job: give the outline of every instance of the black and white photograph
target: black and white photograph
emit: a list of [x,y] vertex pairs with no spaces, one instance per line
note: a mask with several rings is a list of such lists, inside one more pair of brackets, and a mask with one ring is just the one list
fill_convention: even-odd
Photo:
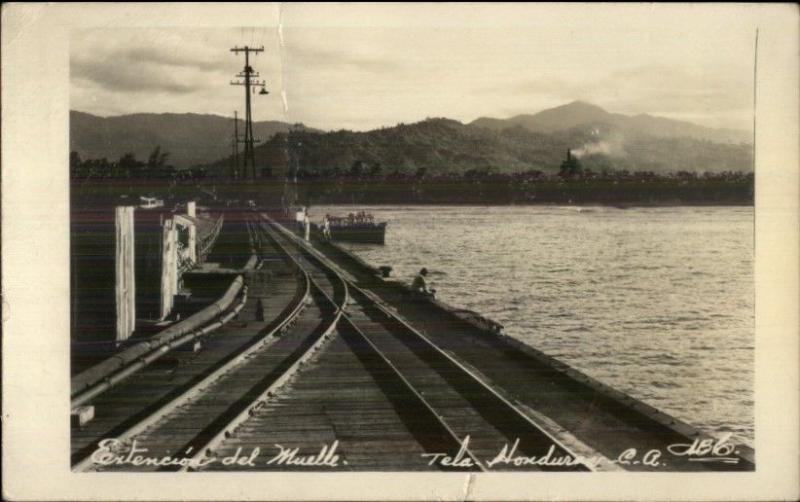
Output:
[[[152,490],[166,472],[202,485],[205,476],[247,486],[240,474],[428,474],[427,480],[468,479],[460,499],[509,498],[478,483],[489,473],[504,473],[519,497],[539,484],[538,499],[569,497],[546,483],[589,484],[611,472],[621,484],[643,472],[667,487],[675,474],[769,476],[774,465],[761,449],[761,434],[781,434],[782,418],[767,427],[756,416],[775,397],[763,397],[755,380],[767,355],[796,378],[796,330],[780,306],[797,302],[796,282],[764,287],[783,301],[761,295],[760,272],[797,281],[797,226],[786,229],[787,248],[764,266],[763,248],[777,249],[763,225],[797,217],[760,185],[766,176],[796,190],[796,134],[787,156],[770,150],[760,112],[760,85],[779,91],[778,78],[759,83],[759,66],[778,38],[767,21],[798,15],[790,5],[748,10],[743,6],[536,4],[238,4],[230,6],[155,4],[166,16],[135,17],[144,6],[108,4],[86,10],[93,22],[83,22],[75,9],[64,29],[61,130],[61,165],[50,167],[64,215],[46,222],[58,226],[65,254],[58,260],[60,307],[28,303],[38,316],[64,319],[57,366],[65,401],[45,417],[64,434],[56,452],[61,475],[106,487],[134,475]],[[791,112],[796,133],[797,61],[788,60]],[[6,275],[8,200],[4,184],[3,258]],[[4,281],[3,322],[16,313]],[[41,232],[45,212],[27,212],[25,217]],[[785,409],[796,417],[797,394],[786,396]],[[620,497],[668,499],[666,492]],[[797,28],[784,42],[797,52]],[[46,241],[26,255],[48,255]],[[3,179],[20,167],[3,162]],[[346,495],[334,491],[314,497],[339,499]],[[16,16],[14,28],[24,31],[25,16]],[[598,491],[576,498],[607,498]],[[194,11],[203,22],[185,22]],[[4,51],[16,40],[3,36]]]

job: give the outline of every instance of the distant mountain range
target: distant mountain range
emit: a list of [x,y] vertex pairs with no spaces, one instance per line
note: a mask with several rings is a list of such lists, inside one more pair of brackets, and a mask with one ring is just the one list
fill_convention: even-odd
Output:
[[[79,111],[70,111],[70,149],[77,152],[84,158],[107,158],[114,161],[130,151],[138,158],[144,160],[156,146],[169,153],[167,162],[179,168],[202,164],[230,155],[232,150],[233,118],[214,115],[164,113],[160,114],[143,113],[103,118]],[[292,124],[276,121],[264,121],[253,123],[254,137],[266,141],[276,133],[288,131]],[[239,135],[243,134],[244,122],[239,120]]]
[[[545,171],[558,169],[568,148],[581,158],[585,166],[597,170],[609,168],[661,172],[679,171],[752,171],[752,148],[746,131],[714,129],[680,121],[646,115],[629,116],[608,112],[595,105],[578,101],[531,115],[521,115],[508,119],[480,118],[469,124],[443,118],[429,119],[413,124],[401,124],[365,132],[304,130],[298,152],[301,168],[312,170],[336,169],[346,171],[359,162],[367,166],[379,166],[383,172],[412,172],[422,168],[431,173],[460,172],[472,169],[492,169],[504,172],[536,169]],[[117,159],[128,151],[144,160],[156,145],[170,153],[168,162],[178,167],[205,165],[219,170],[230,164],[232,119],[213,115],[181,114],[138,114],[104,118],[72,111],[70,146],[84,158]],[[257,165],[273,167],[274,175],[286,168],[286,133],[292,125],[283,122],[269,121],[254,123],[254,135],[268,141],[256,148]]]
[[732,129],[713,129],[688,122],[642,114],[631,116],[609,112],[598,106],[580,101],[575,101],[565,105],[545,110],[532,115],[524,114],[505,119],[488,118],[484,117],[475,120],[469,125],[495,130],[500,130],[516,126],[520,126],[532,132],[549,133],[568,129],[579,126],[594,125],[601,126],[605,125],[612,126],[628,135],[633,134],[644,134],[660,137],[687,137],[725,143],[752,142],[752,134],[745,131]]
[[[309,131],[298,133],[292,153],[301,169],[310,172],[351,172],[354,168],[361,172],[371,172],[415,174],[422,168],[429,175],[456,174],[471,170],[507,173],[535,170],[552,173],[558,171],[568,149],[581,159],[584,166],[598,172],[607,170],[650,171],[661,174],[680,171],[711,172],[735,171],[752,172],[752,146],[745,144],[718,143],[686,137],[665,138],[642,134],[626,137],[617,127],[605,126],[600,132],[595,125],[581,126],[548,134],[531,132],[519,126],[497,131],[463,124],[453,120],[437,118],[416,123],[363,132],[340,131],[323,133]],[[274,175],[282,176],[288,165],[287,136],[281,132],[267,143],[256,148],[256,165],[270,166]],[[222,172],[230,166],[230,158],[224,158],[209,166],[211,171]]]

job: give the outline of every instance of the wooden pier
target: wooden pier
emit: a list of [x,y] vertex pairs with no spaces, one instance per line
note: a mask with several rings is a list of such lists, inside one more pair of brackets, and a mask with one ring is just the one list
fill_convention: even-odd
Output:
[[[245,229],[251,255],[244,268],[226,267],[229,276],[241,272],[246,285],[231,309],[219,313],[226,320],[178,347],[157,347],[81,389],[81,395],[92,392],[90,400],[73,393],[73,407],[91,408],[95,418],[72,426],[72,467],[79,471],[345,470],[350,471],[488,470],[565,471],[639,470],[658,471],[754,470],[753,450],[714,443],[715,439],[683,422],[611,388],[522,343],[500,334],[495,327],[439,302],[411,296],[405,286],[385,278],[335,244],[300,238],[272,214],[249,211],[225,216],[225,224]],[[673,454],[674,445],[714,444],[716,449],[705,457]]]

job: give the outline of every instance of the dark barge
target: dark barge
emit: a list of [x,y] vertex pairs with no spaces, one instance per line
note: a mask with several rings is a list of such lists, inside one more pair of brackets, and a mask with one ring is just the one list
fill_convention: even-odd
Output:
[[[342,241],[372,244],[385,244],[385,237],[387,222],[375,222],[373,216],[364,212],[360,212],[355,215],[351,213],[348,217],[338,217],[326,216],[330,232],[330,239],[336,241]],[[325,229],[325,224],[323,224],[323,233]]]

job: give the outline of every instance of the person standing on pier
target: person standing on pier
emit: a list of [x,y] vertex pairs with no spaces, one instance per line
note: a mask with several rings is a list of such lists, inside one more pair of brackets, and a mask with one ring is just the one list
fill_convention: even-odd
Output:
[[310,220],[307,209],[304,213],[303,221],[304,231],[304,237],[307,242],[310,242]]
[[332,240],[331,239],[330,220],[329,215],[326,214],[323,223],[323,234],[324,240],[328,241]]
[[307,211],[305,206],[301,206],[295,210],[295,225],[298,231],[298,232],[302,233],[304,229],[303,230],[304,221]]

